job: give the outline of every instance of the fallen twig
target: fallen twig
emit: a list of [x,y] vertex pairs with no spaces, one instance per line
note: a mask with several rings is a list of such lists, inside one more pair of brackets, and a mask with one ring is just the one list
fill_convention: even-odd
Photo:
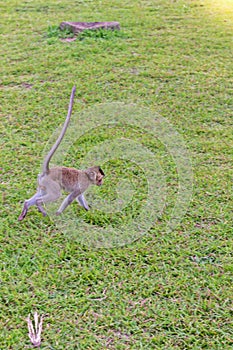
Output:
[[30,313],[28,316],[27,320],[29,335],[30,340],[34,347],[40,347],[41,343],[41,337],[43,318],[43,314],[40,319],[39,321],[39,316],[37,312],[35,312],[34,315],[34,321],[35,329],[32,322],[30,318]]

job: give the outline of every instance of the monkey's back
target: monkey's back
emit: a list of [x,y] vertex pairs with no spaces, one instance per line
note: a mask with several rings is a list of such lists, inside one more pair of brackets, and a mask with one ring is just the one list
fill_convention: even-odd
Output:
[[69,192],[72,192],[78,186],[80,182],[83,177],[82,171],[78,170],[79,169],[65,167],[61,166],[63,167],[54,167],[50,169],[48,174],[51,179],[59,184],[61,188]]

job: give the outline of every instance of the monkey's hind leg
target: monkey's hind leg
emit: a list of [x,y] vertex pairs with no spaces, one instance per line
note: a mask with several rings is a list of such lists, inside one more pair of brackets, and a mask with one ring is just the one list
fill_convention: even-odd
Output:
[[36,202],[36,205],[38,209],[38,211],[42,213],[44,217],[45,216],[47,215],[47,214],[45,210],[42,205],[38,202],[38,199]]
[[39,211],[45,216],[47,215],[45,210],[42,205],[46,203],[53,202],[57,200],[61,195],[60,188],[60,186],[55,182],[50,181],[46,188],[46,193],[44,193],[44,195],[36,199],[36,204]]
[[30,206],[37,205],[37,199],[41,197],[41,193],[39,190],[36,194],[29,199],[27,200],[25,200],[24,204],[23,209],[18,219],[20,221],[22,221],[25,217],[27,214],[28,210]]

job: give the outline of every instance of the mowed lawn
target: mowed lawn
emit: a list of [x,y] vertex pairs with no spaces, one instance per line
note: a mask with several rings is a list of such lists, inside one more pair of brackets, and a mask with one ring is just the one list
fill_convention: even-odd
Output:
[[[232,260],[232,203],[233,33],[233,2],[225,0],[184,0],[98,1],[7,0],[1,4],[1,45],[2,49],[1,70],[1,166],[0,280],[0,349],[32,349],[28,334],[26,317],[36,311],[44,317],[41,349],[233,349]],[[183,215],[172,230],[167,229],[178,194],[182,192],[176,158],[158,137],[139,129],[117,125],[92,128],[73,145],[65,164],[78,167],[83,156],[98,145],[101,154],[101,143],[118,137],[141,141],[157,159],[166,189],[166,196],[162,211],[146,234],[124,245],[105,248],[85,244],[85,236],[90,232],[77,228],[77,237],[69,234],[69,222],[65,222],[66,230],[62,230],[50,216],[44,218],[35,208],[31,208],[25,221],[17,222],[23,201],[33,195],[45,150],[51,146],[48,140],[65,118],[72,85],[77,87],[74,109],[78,129],[89,123],[86,110],[98,110],[100,104],[118,103],[137,106],[165,119],[183,140],[193,172],[186,190],[193,194],[185,204]],[[75,220],[80,218],[98,233],[103,228],[125,226],[138,218],[148,195],[146,170],[133,163],[113,154],[113,159],[102,164],[107,178],[102,188],[93,190],[93,206],[89,214],[73,203],[67,210]],[[121,26],[120,32],[88,32],[73,40],[68,32],[62,33],[56,28],[64,21],[119,21]],[[127,188],[129,182],[135,190],[130,200],[115,215],[102,208],[108,199],[108,209],[114,203],[121,188]],[[95,203],[95,196],[101,199]]]

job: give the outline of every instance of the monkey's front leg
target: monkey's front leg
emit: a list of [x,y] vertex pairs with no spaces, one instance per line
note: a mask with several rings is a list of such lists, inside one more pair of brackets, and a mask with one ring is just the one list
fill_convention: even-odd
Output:
[[56,215],[60,215],[67,207],[69,205],[75,200],[75,198],[79,196],[80,195],[80,191],[75,191],[71,193],[63,200],[63,201],[60,207],[56,213]]
[[90,209],[87,202],[86,202],[85,198],[83,194],[82,194],[76,198],[77,202],[86,210],[88,211]]

